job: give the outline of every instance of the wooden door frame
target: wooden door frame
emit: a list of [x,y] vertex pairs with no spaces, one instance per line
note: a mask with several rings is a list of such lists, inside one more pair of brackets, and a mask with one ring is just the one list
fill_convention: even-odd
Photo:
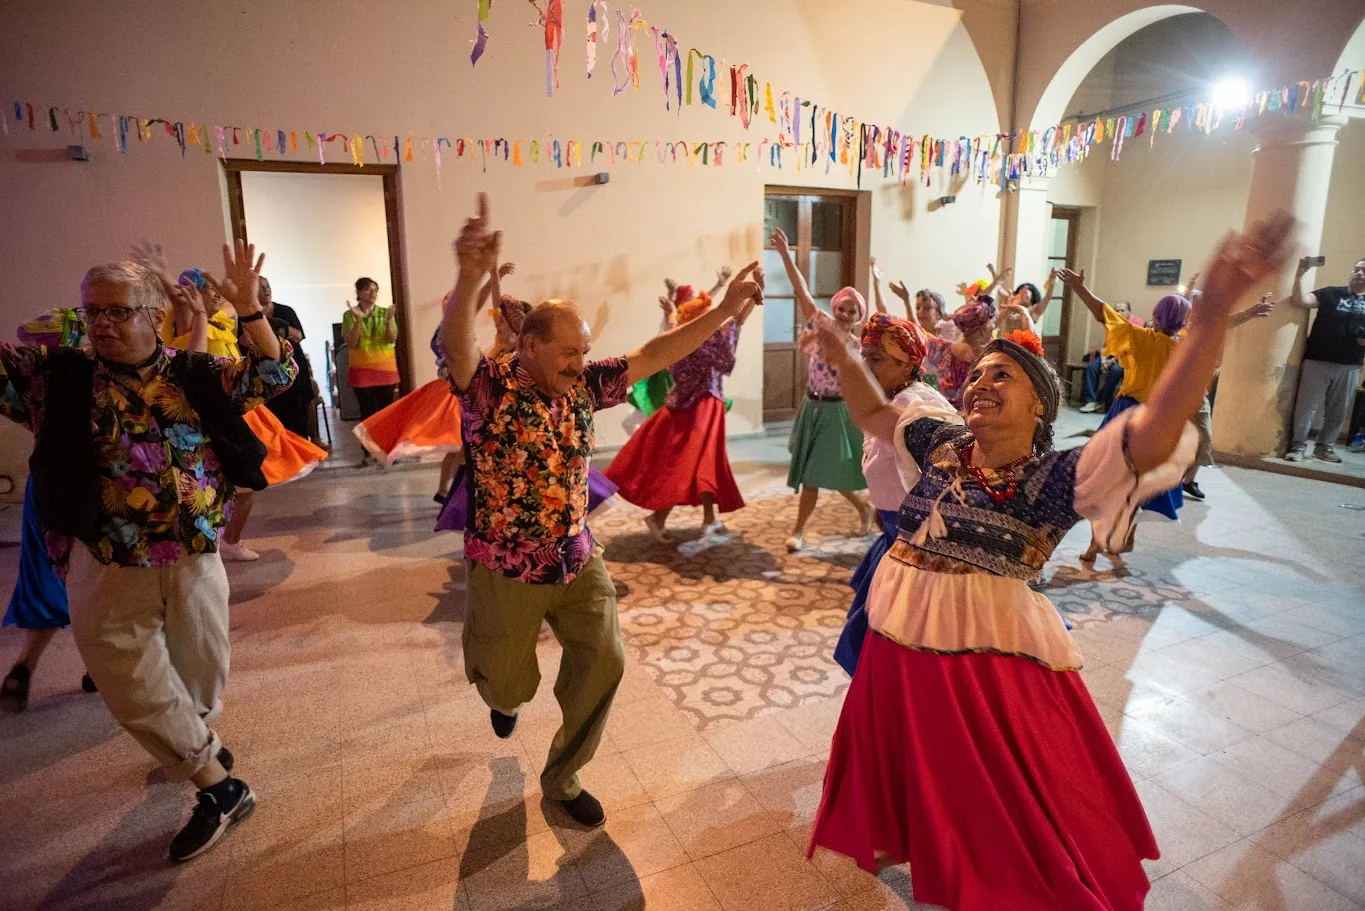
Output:
[[[1067,268],[1074,268],[1076,264],[1079,232],[1082,209],[1073,207],[1053,206],[1050,220],[1059,219],[1067,221],[1069,225],[1065,256]],[[1073,296],[1069,287],[1063,286],[1061,319],[1059,326],[1059,336],[1061,340],[1057,367],[1063,371],[1068,359],[1073,301]]]
[[318,164],[294,161],[262,161],[230,158],[220,159],[226,180],[230,220],[234,240],[249,241],[246,222],[241,173],[246,172],[292,173],[320,175],[331,174],[382,177],[392,297],[394,307],[398,312],[399,337],[395,347],[400,378],[399,394],[406,394],[412,390],[413,384],[409,355],[410,347],[410,320],[402,252],[400,170],[397,164],[359,165],[340,163]]
[[[798,202],[797,228],[798,236],[792,240],[797,270],[803,275],[810,275],[809,255],[812,222],[809,205],[801,205],[801,200],[838,199],[844,203],[841,228],[841,252],[843,256],[841,282],[845,285],[856,285],[854,278],[858,273],[855,268],[859,253],[857,246],[860,207],[867,196],[867,191],[779,185],[764,185],[764,199],[791,199]],[[794,416],[808,382],[808,359],[793,340],[790,345],[794,352],[793,393],[796,399],[790,415],[774,415],[770,418],[774,422],[789,420]],[[799,332],[800,323],[794,312],[794,331]],[[768,346],[765,342],[765,357]]]

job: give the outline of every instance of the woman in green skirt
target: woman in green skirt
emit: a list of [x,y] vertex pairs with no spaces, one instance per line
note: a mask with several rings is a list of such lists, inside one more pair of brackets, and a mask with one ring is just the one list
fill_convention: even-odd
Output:
[[[860,534],[869,535],[877,513],[857,492],[867,487],[861,468],[863,436],[851,419],[843,399],[838,369],[819,357],[816,349],[809,351],[808,390],[799,407],[788,447],[792,457],[787,484],[800,492],[797,520],[791,535],[786,541],[787,552],[798,552],[804,545],[804,528],[815,509],[821,489],[838,491],[855,507],[860,517]],[[784,231],[776,229],[770,239],[781,256],[808,333],[812,332],[816,319],[830,319],[818,309],[801,272],[795,266]],[[853,338],[858,338],[867,314],[866,304],[860,292],[847,286],[834,295],[830,303],[834,323]]]

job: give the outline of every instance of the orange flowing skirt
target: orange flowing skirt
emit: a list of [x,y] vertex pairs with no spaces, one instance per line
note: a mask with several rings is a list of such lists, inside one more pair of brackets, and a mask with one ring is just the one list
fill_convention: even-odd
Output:
[[287,429],[270,410],[261,405],[244,414],[245,419],[252,432],[266,445],[267,455],[261,470],[271,487],[303,478],[328,457],[327,451]]
[[386,469],[395,460],[433,452],[458,451],[462,446],[459,399],[452,393],[449,381],[435,380],[392,403],[355,427],[354,433],[368,452]]

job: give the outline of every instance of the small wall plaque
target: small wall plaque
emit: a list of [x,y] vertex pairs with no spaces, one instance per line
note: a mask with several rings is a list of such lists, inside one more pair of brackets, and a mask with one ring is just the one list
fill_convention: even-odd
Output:
[[1179,284],[1182,264],[1182,260],[1150,260],[1148,265],[1147,280],[1147,286],[1174,286]]

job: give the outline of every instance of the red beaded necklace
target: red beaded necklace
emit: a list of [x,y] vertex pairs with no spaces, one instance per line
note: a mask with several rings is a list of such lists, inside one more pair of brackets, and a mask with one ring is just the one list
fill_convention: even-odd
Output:
[[999,468],[995,469],[995,473],[1005,479],[1004,490],[997,490],[990,485],[983,469],[973,464],[972,459],[975,444],[973,440],[957,451],[960,464],[966,467],[969,474],[997,505],[1013,499],[1018,493],[1018,479],[1017,470],[1033,458],[1032,454],[1023,456]]

